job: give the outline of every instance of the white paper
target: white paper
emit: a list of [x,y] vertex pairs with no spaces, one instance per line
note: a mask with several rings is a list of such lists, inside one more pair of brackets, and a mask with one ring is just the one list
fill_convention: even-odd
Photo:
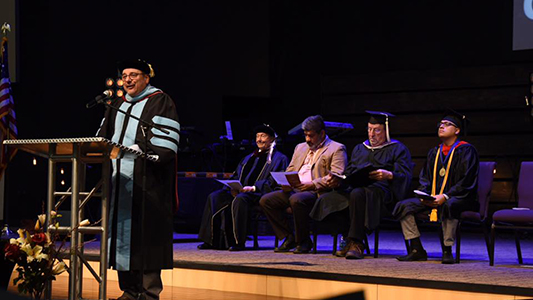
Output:
[[290,185],[285,174],[287,174],[284,172],[271,172],[271,174],[274,179],[277,183],[279,185],[281,185],[290,186]]
[[242,188],[242,186],[239,180],[221,180],[217,179],[217,181],[223,184],[233,190],[241,190]]

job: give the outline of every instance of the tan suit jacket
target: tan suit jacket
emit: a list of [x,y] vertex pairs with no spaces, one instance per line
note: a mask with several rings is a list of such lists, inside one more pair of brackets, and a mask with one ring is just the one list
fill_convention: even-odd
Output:
[[[316,188],[319,193],[331,190],[326,184],[326,176],[332,171],[338,174],[343,174],[347,165],[347,158],[346,149],[344,145],[330,139],[326,135],[326,140],[321,148],[317,150],[317,152],[314,157],[311,169],[311,175]],[[296,146],[290,163],[286,171],[289,172],[299,171],[302,166],[309,151],[309,146],[305,142],[299,144]]]

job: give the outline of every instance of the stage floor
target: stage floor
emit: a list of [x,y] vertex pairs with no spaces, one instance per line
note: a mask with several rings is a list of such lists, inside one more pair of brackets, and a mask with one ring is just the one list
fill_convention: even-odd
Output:
[[[482,233],[463,233],[461,247],[461,264],[445,265],[440,263],[441,252],[437,232],[422,232],[422,242],[429,255],[428,262],[398,262],[395,257],[406,253],[405,246],[400,232],[395,230],[381,231],[379,245],[380,258],[368,256],[361,260],[349,260],[331,255],[333,237],[326,235],[319,235],[318,244],[318,254],[273,253],[274,236],[261,236],[259,241],[260,249],[238,252],[215,250],[198,250],[196,236],[191,234],[175,234],[174,253],[174,268],[264,275],[386,285],[418,288],[435,289],[481,293],[526,296],[533,296],[533,242],[531,238],[522,239],[522,252],[525,265],[518,265],[514,240],[510,234],[501,234],[496,238],[495,266],[489,266],[488,257]],[[90,243],[86,249],[87,254],[96,253],[97,243]],[[368,239],[373,252],[373,235]],[[247,246],[251,248],[253,241],[248,241]]]

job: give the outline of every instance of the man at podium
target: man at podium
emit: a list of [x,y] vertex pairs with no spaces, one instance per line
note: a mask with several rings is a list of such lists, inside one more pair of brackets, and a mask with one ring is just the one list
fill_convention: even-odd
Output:
[[[113,173],[112,178],[113,187],[110,204],[109,253],[109,265],[118,271],[119,285],[124,294],[117,299],[123,300],[136,299],[143,295],[147,299],[158,299],[162,288],[161,269],[171,269],[173,265],[173,211],[177,210],[176,169],[180,127],[174,101],[161,90],[149,84],[154,72],[150,64],[141,59],[118,62],[118,69],[124,82],[125,96],[111,100],[109,104],[123,112],[108,107],[97,135],[111,140],[115,142],[156,156],[158,161],[146,161],[146,170],[143,170],[143,159],[127,153],[119,153],[117,159],[112,160]],[[138,120],[127,115],[123,111],[165,129],[167,133],[156,128],[144,128]],[[143,200],[143,175],[146,175],[146,192]],[[144,203],[144,223],[140,222]]]

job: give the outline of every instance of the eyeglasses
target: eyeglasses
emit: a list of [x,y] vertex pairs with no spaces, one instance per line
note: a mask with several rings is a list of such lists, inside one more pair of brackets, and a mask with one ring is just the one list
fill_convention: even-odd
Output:
[[454,123],[448,122],[442,121],[444,122],[440,122],[437,124],[439,128],[440,127],[442,126],[447,127],[452,126],[457,127]]
[[368,133],[375,132],[373,133],[379,134],[384,130],[380,128],[373,128],[367,127],[367,129]]
[[128,74],[122,74],[122,80],[127,80],[128,77],[134,80],[135,79],[140,75],[144,74],[142,73],[132,73]]

